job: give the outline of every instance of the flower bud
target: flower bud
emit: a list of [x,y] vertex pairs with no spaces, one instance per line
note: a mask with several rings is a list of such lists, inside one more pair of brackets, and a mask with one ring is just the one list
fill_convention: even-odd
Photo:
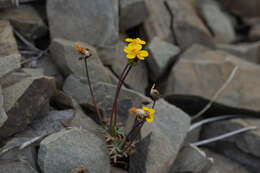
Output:
[[158,100],[160,97],[160,93],[156,88],[155,90],[155,85],[154,83],[150,91],[150,96],[151,96],[153,100]]

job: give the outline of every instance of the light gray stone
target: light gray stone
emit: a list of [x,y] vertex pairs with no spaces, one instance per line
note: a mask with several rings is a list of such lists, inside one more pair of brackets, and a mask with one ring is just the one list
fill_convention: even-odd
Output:
[[148,13],[146,8],[144,0],[121,0],[119,1],[120,5],[120,13],[119,17],[120,21],[119,20],[120,27],[120,31],[126,31],[126,30],[134,27],[144,22],[147,17],[148,17]]
[[64,0],[52,0],[47,2],[47,9],[48,19],[50,28],[51,38],[63,38],[69,40],[76,41],[80,41],[88,43],[93,46],[102,47],[106,47],[115,44],[118,38],[118,20],[118,0],[101,0],[97,1],[89,0],[81,0],[76,2],[72,1]]
[[91,173],[97,173],[101,172],[106,173],[110,173],[110,162],[107,154],[106,153],[106,145],[104,141],[103,141],[93,134],[86,130],[82,130],[77,128],[73,128],[69,130],[63,130],[59,132],[49,136],[41,142],[39,151],[38,160],[39,165],[43,173],[61,173],[68,172],[73,169],[82,166],[88,168]]
[[0,77],[2,77],[6,74],[18,68],[20,68],[20,63],[21,57],[18,51],[15,39],[13,35],[12,28],[9,22],[5,20],[0,20]]
[[0,86],[0,127],[4,124],[7,119],[7,116],[3,106],[4,106],[4,99],[3,98],[1,84]]
[[30,166],[25,160],[25,162],[21,162],[17,161],[19,162],[0,162],[0,173],[19,173],[17,172],[22,173],[37,173],[37,171]]
[[170,43],[166,42],[162,40],[158,37],[154,37],[150,44],[148,45],[149,53],[150,51],[150,56],[148,60],[149,68],[151,70],[150,77],[152,79],[155,81],[157,79],[165,72],[167,68],[174,59],[174,57],[180,53],[180,49],[176,46]]

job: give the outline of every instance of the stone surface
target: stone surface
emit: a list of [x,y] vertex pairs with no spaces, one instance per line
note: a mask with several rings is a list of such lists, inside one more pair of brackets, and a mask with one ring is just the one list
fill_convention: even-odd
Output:
[[186,172],[195,173],[206,173],[211,167],[213,163],[213,159],[208,157],[207,156],[205,152],[194,146],[187,146],[183,147],[178,155],[178,156],[172,167],[170,172],[173,173],[177,172],[180,173],[188,173]]
[[[71,75],[66,80],[63,87],[63,91],[74,98],[80,105],[88,109],[90,109],[95,110],[91,98],[88,86],[86,79],[82,78],[79,78],[75,76]],[[144,104],[151,103],[150,99],[132,90],[122,88],[120,94],[118,102],[119,106],[118,107],[119,120],[123,121],[124,123],[127,119],[128,111],[128,109],[132,107],[138,106],[138,107]],[[108,117],[111,116],[112,107],[114,100],[114,95],[116,90],[116,86],[114,85],[109,84],[105,83],[96,83],[93,87],[94,93],[98,107],[102,110],[103,114],[104,117]]]
[[120,7],[120,13],[119,17],[120,31],[126,31],[126,30],[134,27],[144,22],[144,20],[148,17],[148,13],[146,8],[144,0],[121,0],[119,1]]
[[[142,172],[157,173],[155,172],[165,173],[169,172],[171,166],[176,158],[178,153],[181,148],[190,125],[190,120],[189,116],[176,107],[171,105],[162,99],[157,101],[155,108],[156,112],[155,111],[154,119],[153,123],[146,123],[141,130],[141,139],[140,143],[136,147],[137,152],[130,156],[130,164],[129,172]],[[151,103],[148,107],[152,107]]]
[[193,2],[193,0],[166,0],[166,2],[173,16],[172,20],[173,26],[172,26],[175,37],[177,42],[180,47],[180,48],[185,49],[196,43],[199,44],[203,45],[207,47],[214,48],[215,46],[214,42],[210,33],[202,21],[198,16],[196,12],[195,6]]
[[226,44],[217,44],[217,48],[218,50],[222,50],[227,52],[235,56],[240,57],[250,62],[259,64],[260,62],[260,42],[256,42],[254,43],[242,43],[234,45]]
[[235,162],[221,155],[211,151],[207,149],[205,149],[206,155],[212,158],[213,158],[213,164],[211,168],[208,172],[209,173],[225,173],[223,172],[232,173],[249,173],[249,171],[242,166]]
[[[74,42],[62,39],[54,39],[50,47],[51,57],[61,70],[65,76],[67,76],[71,74],[74,74],[78,76],[86,76],[86,73],[84,61],[80,61],[79,58],[81,56],[77,51]],[[83,43],[79,43],[82,47],[89,48],[92,54],[92,56],[87,60],[90,79],[95,81],[106,82],[110,82],[109,74],[107,72],[105,68],[99,58],[94,48],[88,45]]]
[[50,97],[54,94],[56,88],[55,84],[55,80],[52,78],[42,76],[40,77],[35,77],[27,78],[7,88],[3,89],[4,103],[4,107],[6,111],[8,118],[6,122],[0,129],[0,138],[7,137],[21,131],[25,129],[27,125],[31,123],[33,120],[42,118],[42,116],[45,116],[45,111],[47,107],[48,110],[48,105]]
[[196,2],[199,9],[199,12],[202,17],[206,23],[207,25],[213,33],[215,38],[223,38],[223,41],[227,43],[230,42],[234,41],[236,37],[234,26],[233,26],[231,18],[228,14],[223,11],[222,11],[220,6],[216,1],[212,0],[199,0]]
[[[148,59],[144,61],[139,61],[137,65],[131,69],[131,70],[126,78],[124,83],[125,83],[126,86],[139,92],[144,94],[146,89],[148,86],[148,70],[146,66],[146,64],[150,57],[148,57]],[[122,73],[124,68],[128,62],[125,52],[123,52],[124,47],[128,45],[122,41],[119,41],[117,45],[117,51],[116,55],[112,57],[109,64],[106,65],[112,66],[111,67],[112,71],[119,77],[121,76],[121,72]]]
[[86,130],[82,130],[77,128],[73,128],[69,130],[63,130],[59,132],[49,136],[41,142],[39,151],[38,160],[39,165],[43,173],[61,173],[68,172],[73,169],[82,166],[88,168],[90,172],[97,173],[99,172],[110,173],[110,165],[108,156],[106,153],[106,145],[103,141],[93,134]]
[[[226,82],[236,65],[238,70],[233,79],[225,88],[218,97],[215,102],[233,109],[243,111],[259,111],[259,101],[260,97],[258,89],[256,86],[260,85],[259,75],[260,71],[259,66],[248,62],[221,51],[213,51],[197,45],[194,45],[180,57],[180,59],[174,68],[172,69],[164,96],[170,96],[166,99],[172,103],[178,99],[184,102],[189,100],[190,109],[198,108],[197,112],[202,109],[193,105],[199,103],[204,104],[209,103],[204,99],[210,100],[223,85]],[[203,100],[204,102],[198,102],[198,99]]]
[[3,106],[4,106],[4,97],[3,99],[1,84],[0,86],[0,127],[4,124],[7,119],[7,116]]
[[9,22],[5,20],[0,20],[0,77],[1,77],[10,72],[20,67],[20,63],[21,57],[18,51],[15,39],[13,35],[12,28]]
[[[259,127],[260,125],[260,120],[256,119],[232,119],[230,120],[220,121],[206,125],[202,133],[201,138],[205,139],[221,135],[238,129],[243,128],[250,126],[254,126]],[[253,130],[248,132],[239,134],[222,140],[228,142],[233,143],[241,150],[246,153],[249,153],[254,156],[259,157],[260,157],[260,152],[257,148],[259,147],[260,143],[260,130]]]
[[17,5],[13,3],[13,0],[0,0],[0,9],[9,8],[15,7]]
[[171,15],[168,9],[165,4],[165,0],[145,0],[147,10],[148,10],[149,15],[147,19],[144,23],[144,27],[145,33],[146,33],[149,40],[150,41],[151,41],[153,37],[157,36],[162,39],[171,42],[174,40],[171,28]]
[[259,24],[252,26],[252,27],[249,32],[249,39],[252,41],[259,41],[260,39],[260,24]]
[[125,171],[125,170],[114,167],[111,167],[111,172],[109,173],[127,173],[127,171]]
[[22,34],[26,38],[30,40],[34,40],[43,36],[47,34],[48,30],[48,28],[38,13],[36,9],[33,7],[29,5],[22,5],[17,8],[4,9],[0,11],[0,19],[3,20],[9,20],[14,28]]
[[149,68],[151,72],[150,74],[150,78],[155,81],[157,79],[165,72],[167,68],[174,59],[174,57],[180,53],[180,49],[176,46],[170,43],[166,42],[162,40],[158,37],[155,37],[148,46],[149,52],[150,52],[150,56],[148,60]]
[[81,0],[76,2],[72,1],[64,0],[53,0],[47,2],[47,11],[49,22],[51,37],[54,38],[63,38],[69,40],[76,41],[80,41],[88,43],[93,46],[102,47],[106,47],[115,44],[118,38],[118,0],[102,0],[98,1],[88,0]]
[[30,166],[26,161],[24,162],[18,162],[20,161],[15,162],[11,162],[1,161],[0,164],[0,172],[3,173],[19,173],[17,172],[22,173],[37,173],[37,171]]

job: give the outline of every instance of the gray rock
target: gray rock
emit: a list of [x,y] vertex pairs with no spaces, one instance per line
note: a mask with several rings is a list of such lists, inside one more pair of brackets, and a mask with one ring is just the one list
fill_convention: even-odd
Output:
[[[58,66],[61,70],[65,76],[67,76],[71,74],[74,74],[78,76],[86,76],[85,66],[84,61],[80,61],[78,58],[82,56],[77,52],[74,42],[62,39],[54,39],[51,44],[50,48],[51,56],[54,61]],[[92,54],[92,56],[87,60],[89,73],[90,77],[91,80],[105,82],[110,82],[109,74],[107,72],[105,68],[99,58],[94,48],[84,43],[79,43],[82,47],[87,48],[89,48]]]
[[144,29],[150,42],[153,38],[153,37],[157,36],[162,39],[167,41],[172,42],[174,41],[172,32],[171,27],[171,15],[168,9],[165,4],[165,0],[145,0],[147,10],[148,10],[149,15],[147,19],[144,23]]
[[[224,52],[210,50],[197,45],[194,45],[186,52],[181,56],[176,66],[172,69],[164,95],[168,97],[167,100],[173,103],[178,95],[178,100],[185,99],[185,96],[190,96],[190,100],[193,104],[198,103],[197,99],[204,100],[204,103],[209,103],[204,99],[210,100],[223,85],[226,82],[234,68],[237,66],[238,70],[233,79],[225,89],[221,93],[215,102],[227,107],[233,110],[253,111],[254,112],[259,111],[259,104],[258,100],[260,99],[258,88],[253,86],[260,85],[259,75],[260,71],[259,66],[248,62]],[[194,110],[194,105],[189,108]],[[198,111],[202,110],[200,107]]]
[[[63,91],[74,98],[80,105],[88,109],[90,109],[95,110],[93,106],[94,106],[92,102],[88,86],[86,79],[82,78],[79,78],[75,76],[72,75],[67,78],[63,87]],[[129,108],[137,106],[141,106],[142,104],[151,103],[150,99],[138,93],[131,90],[122,88],[120,94],[118,102],[118,106],[119,120],[123,121],[124,123],[127,119],[128,111]],[[98,106],[103,112],[104,117],[108,117],[111,115],[112,107],[114,100],[114,95],[116,90],[116,86],[110,84],[104,83],[96,83],[93,87],[95,97],[96,97],[97,104]]]
[[37,173],[37,171],[30,166],[26,161],[22,162],[0,162],[0,173],[19,173],[17,172],[22,173]]
[[41,142],[39,151],[38,160],[39,165],[43,173],[62,173],[67,172],[77,167],[82,166],[88,168],[91,173],[100,173],[98,172],[110,173],[110,162],[107,154],[106,153],[106,146],[105,142],[100,139],[96,136],[88,131],[75,128],[68,130],[63,130],[59,132],[49,136]]
[[53,0],[47,2],[47,11],[49,22],[51,36],[54,40],[54,38],[63,38],[69,40],[76,41],[80,41],[88,43],[93,46],[102,47],[106,47],[115,44],[118,38],[118,0],[100,0],[102,1],[84,0],[79,1],[76,3],[71,1],[63,0]]
[[[243,128],[250,126],[254,126],[259,127],[260,125],[260,120],[256,119],[243,119],[245,120],[239,119],[230,119],[232,120],[228,120],[216,122],[205,126],[201,136],[202,139],[205,139],[221,135],[238,129]],[[260,152],[257,148],[259,147],[260,143],[260,130],[254,130],[243,133],[221,140],[223,141],[235,144],[239,149],[246,153],[249,153],[254,156],[259,157],[260,157]]]
[[170,43],[166,42],[162,40],[158,37],[155,37],[148,46],[149,52],[150,52],[150,56],[148,60],[148,62],[151,72],[150,78],[154,80],[154,81],[160,77],[165,71],[166,69],[170,64],[174,58],[174,57],[180,53],[180,49],[176,46]]
[[0,19],[3,20],[9,20],[13,27],[29,40],[33,41],[34,40],[43,36],[48,33],[48,28],[47,26],[34,7],[33,7],[29,5],[22,5],[18,7],[20,8],[15,8],[5,9],[1,10],[0,15]]
[[196,2],[199,9],[200,14],[203,18],[207,25],[211,30],[214,34],[214,37],[217,38],[222,38],[225,43],[228,43],[234,41],[236,37],[235,30],[230,17],[228,14],[223,11],[222,11],[220,6],[216,1],[212,0],[200,0]]
[[144,0],[121,0],[119,1],[120,5],[120,13],[119,17],[120,31],[126,31],[126,30],[136,26],[144,22],[147,17],[148,17],[148,13],[146,8]]
[[48,105],[50,97],[54,94],[56,88],[54,79],[42,76],[43,77],[35,77],[27,78],[18,83],[15,84],[7,88],[3,89],[4,103],[4,107],[8,116],[6,123],[0,128],[0,138],[7,137],[23,130],[35,119],[40,119],[44,116],[46,116],[46,107],[48,110]]
[[198,16],[194,5],[193,0],[185,0],[187,1],[179,0],[166,0],[166,4],[167,3],[170,10],[173,15],[173,20],[172,18],[173,25],[172,27],[178,44],[180,48],[185,49],[196,43],[199,44],[203,45],[207,47],[214,48],[215,46],[214,42],[210,33],[202,21]]
[[211,167],[213,163],[213,159],[212,158],[208,158],[205,152],[194,146],[185,146],[180,152],[178,155],[178,156],[172,167],[170,172],[173,173],[177,173],[175,172],[182,173],[188,173],[186,172],[193,173],[206,173]]
[[227,52],[235,56],[243,58],[243,59],[253,63],[260,63],[260,57],[259,59],[260,53],[260,42],[257,42],[253,43],[242,43],[234,45],[228,44],[217,44],[217,48],[218,50],[222,50]]
[[126,173],[128,172],[124,170],[119,168],[113,167],[111,167],[111,172],[109,173]]
[[4,106],[4,99],[3,98],[1,84],[0,86],[0,127],[4,124],[7,119],[7,116],[3,106]]
[[20,67],[20,63],[21,57],[18,51],[15,39],[12,32],[12,28],[9,22],[4,20],[0,20],[0,77],[2,77],[6,74]]
[[[176,107],[171,105],[162,99],[157,101],[155,108],[154,120],[152,124],[146,123],[141,130],[141,139],[142,139],[136,148],[137,152],[133,154],[130,158],[130,167],[129,172],[145,172],[154,173],[158,172],[163,173],[169,172],[171,166],[176,158],[178,153],[181,148],[190,125],[190,120],[189,116]],[[152,107],[151,103],[148,107]],[[160,148],[160,150],[157,149]]]
[[0,0],[0,9],[8,8],[17,7],[17,3],[16,5],[15,2],[12,0]]
[[260,24],[259,24],[252,26],[252,27],[249,32],[249,39],[252,41],[259,41],[260,39]]
[[211,151],[207,149],[204,149],[207,155],[208,156],[212,158],[213,158],[213,164],[211,168],[208,172],[209,173],[222,173],[226,172],[231,173],[249,173],[249,171],[242,166],[235,162],[227,158],[226,157]]

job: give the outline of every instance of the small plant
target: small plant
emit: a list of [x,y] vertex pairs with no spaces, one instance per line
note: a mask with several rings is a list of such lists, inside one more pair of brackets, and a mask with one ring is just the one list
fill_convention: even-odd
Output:
[[104,128],[105,139],[107,144],[108,151],[111,161],[112,165],[122,164],[126,164],[123,159],[127,159],[129,155],[133,153],[135,150],[134,148],[138,141],[137,140],[138,135],[145,122],[151,123],[153,121],[154,117],[155,110],[154,109],[156,101],[160,96],[159,91],[155,89],[155,85],[153,85],[150,94],[154,102],[152,108],[145,107],[139,108],[130,108],[129,111],[135,117],[135,121],[133,126],[129,133],[125,134],[123,127],[118,125],[118,115],[117,111],[119,94],[124,81],[131,70],[133,68],[137,65],[140,60],[144,60],[150,55],[147,51],[142,49],[146,42],[139,38],[133,39],[128,37],[125,41],[129,43],[124,49],[128,62],[125,66],[119,80],[114,98],[114,101],[112,107],[112,114],[108,122],[104,121],[97,105],[95,97],[93,91],[89,75],[88,69],[87,58],[91,57],[91,53],[89,49],[82,48],[78,43],[75,44],[78,52],[82,55],[79,59],[84,60],[86,72],[86,75],[88,82],[92,100],[95,107],[99,122]]

